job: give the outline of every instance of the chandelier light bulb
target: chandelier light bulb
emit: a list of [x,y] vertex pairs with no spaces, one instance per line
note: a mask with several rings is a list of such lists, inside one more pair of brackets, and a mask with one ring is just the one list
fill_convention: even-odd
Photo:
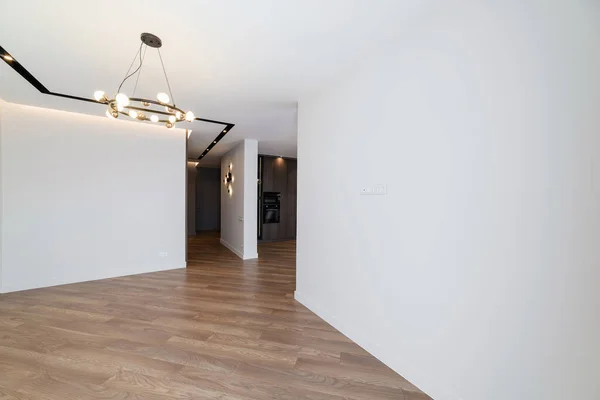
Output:
[[193,121],[195,117],[193,112],[192,111],[188,111],[187,113],[186,111],[185,117],[186,121],[191,122]]
[[112,119],[116,119],[118,116],[118,112],[114,110],[107,110],[106,113],[107,117],[111,118]]
[[106,100],[106,95],[104,91],[99,91],[101,90],[94,92],[94,97],[96,101],[102,101],[102,102]]
[[169,97],[166,93],[162,92],[157,94],[157,99],[160,103],[165,104],[169,103]]
[[180,111],[176,111],[175,115],[177,119],[177,120],[181,120],[182,118],[182,113]]
[[120,104],[117,104],[117,109],[119,112],[123,112],[124,108],[124,106]]
[[159,117],[156,115],[152,115],[150,118],[151,121],[155,123],[159,121]]
[[134,110],[130,110],[129,112],[129,116],[134,119],[136,119],[138,115],[138,113]]
[[125,107],[129,105],[129,97],[122,93],[118,93],[115,98],[117,103]]
[[169,122],[171,123],[175,123],[176,121],[176,117],[172,115],[168,117]]

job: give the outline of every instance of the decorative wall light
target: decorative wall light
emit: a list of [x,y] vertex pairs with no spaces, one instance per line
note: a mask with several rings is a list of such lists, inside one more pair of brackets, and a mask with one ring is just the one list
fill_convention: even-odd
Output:
[[232,184],[234,180],[234,178],[231,171],[232,171],[232,165],[230,162],[229,166],[229,170],[225,175],[224,179],[224,183],[227,188],[228,192],[231,197],[232,194]]
[[[118,118],[119,114],[128,116],[141,121],[150,121],[154,123],[165,123],[166,127],[170,129],[174,128],[176,123],[185,121],[192,122],[195,118],[193,111],[185,112],[176,106],[174,101],[169,82],[161,55],[160,50],[162,43],[161,39],[155,35],[148,33],[141,33],[141,44],[127,73],[120,85],[114,98],[109,98],[104,91],[97,91],[93,94],[96,101],[107,104],[108,108],[105,114],[110,118]],[[157,49],[163,71],[169,92],[169,95],[163,92],[158,93],[155,100],[143,98],[138,98],[134,97],[143,64],[148,47]],[[127,79],[137,74],[137,75],[131,98],[121,92],[121,88]],[[139,59],[139,64],[135,70],[131,73],[130,72],[136,59]],[[164,107],[164,111],[156,109]],[[140,104],[136,107],[132,104]]]

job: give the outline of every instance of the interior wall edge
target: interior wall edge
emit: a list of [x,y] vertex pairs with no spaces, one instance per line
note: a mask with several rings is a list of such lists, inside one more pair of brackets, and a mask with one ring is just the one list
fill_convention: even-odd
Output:
[[380,346],[370,335],[359,335],[357,331],[347,324],[343,320],[328,312],[327,307],[320,306],[320,304],[325,304],[328,299],[320,299],[308,292],[295,290],[294,299],[300,303],[368,352],[390,368],[399,373],[403,377],[422,390],[426,389],[428,394],[436,400],[464,400],[457,395],[449,393],[434,382],[431,381],[430,376],[425,369],[419,367],[415,361],[403,357],[402,362],[394,361],[390,360],[384,347]]

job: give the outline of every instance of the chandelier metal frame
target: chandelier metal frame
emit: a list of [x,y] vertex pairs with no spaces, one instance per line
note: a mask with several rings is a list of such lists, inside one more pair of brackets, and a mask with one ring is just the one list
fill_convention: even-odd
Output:
[[[142,33],[140,37],[142,42],[124,78],[121,82],[117,90],[117,94],[112,98],[108,97],[104,91],[96,91],[93,96],[97,101],[108,105],[106,112],[107,117],[112,118],[117,118],[121,115],[125,115],[137,120],[144,121],[149,121],[155,123],[165,123],[166,127],[170,129],[174,128],[176,123],[185,121],[192,122],[195,118],[194,113],[190,111],[185,112],[175,104],[170,85],[160,50],[162,46],[162,40],[156,35],[149,33]],[[137,75],[133,92],[133,96],[135,95],[148,47],[157,49],[163,71],[169,92],[169,95],[161,92],[157,94],[157,100],[138,97],[132,97],[130,98],[120,91],[123,85],[130,77]],[[134,64],[139,58],[139,64],[135,70],[131,72]],[[165,111],[153,109],[152,106],[163,107]],[[167,119],[161,119],[158,115],[167,116]]]

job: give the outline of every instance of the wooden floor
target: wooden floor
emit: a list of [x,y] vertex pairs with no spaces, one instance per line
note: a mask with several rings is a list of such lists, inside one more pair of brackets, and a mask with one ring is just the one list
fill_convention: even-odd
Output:
[[0,295],[0,399],[149,399],[290,399],[312,399],[365,400],[388,399],[420,400],[429,398],[410,383],[389,369],[292,298],[295,287],[295,241],[259,245],[259,260],[243,262],[221,245],[214,234],[190,238],[188,268]]

